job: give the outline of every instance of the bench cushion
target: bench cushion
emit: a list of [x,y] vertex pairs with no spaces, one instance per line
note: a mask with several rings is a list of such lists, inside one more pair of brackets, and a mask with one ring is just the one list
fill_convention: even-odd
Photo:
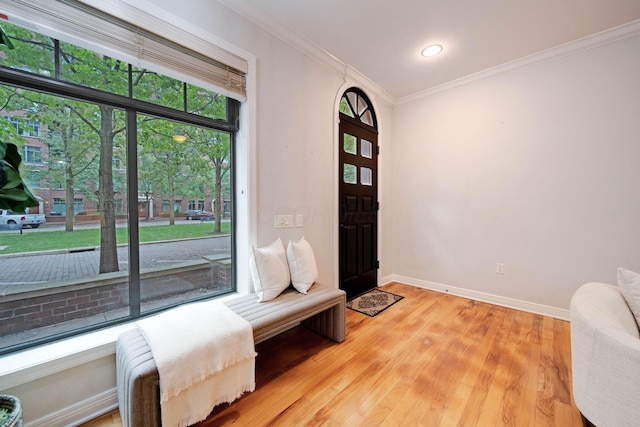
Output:
[[[344,291],[329,287],[315,284],[305,296],[290,287],[274,300],[259,303],[256,293],[224,301],[225,305],[248,321],[252,327],[255,343],[259,343],[300,323],[313,330],[337,342],[344,341],[346,334],[346,295]],[[116,351],[117,390],[120,413],[124,427],[131,426],[139,427],[160,426],[159,374],[149,346],[138,329],[134,328],[120,335],[118,339]]]
[[[290,288],[281,294],[276,299],[259,303],[255,294],[247,295],[224,302],[229,308],[247,320],[252,327],[256,344],[288,329],[304,320],[340,304],[343,299],[346,311],[346,295],[343,291],[318,285],[314,285],[306,295]],[[337,319],[326,331],[316,331],[337,342],[342,342],[345,338],[345,311],[342,309],[342,318]],[[312,325],[306,325],[316,330]]]

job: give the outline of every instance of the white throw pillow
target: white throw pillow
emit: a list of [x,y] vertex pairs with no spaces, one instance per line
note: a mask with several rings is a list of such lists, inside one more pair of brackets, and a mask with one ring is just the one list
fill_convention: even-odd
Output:
[[618,268],[617,277],[618,281],[618,285],[622,293],[639,326],[640,324],[640,274],[634,272],[623,268]]
[[251,274],[254,287],[258,297],[259,302],[268,301],[274,299],[290,285],[290,276],[285,252],[283,244],[280,238],[279,238],[269,245],[261,248],[252,247],[252,255],[250,261]]
[[293,286],[301,293],[306,294],[318,277],[318,272],[314,253],[310,244],[302,237],[298,243],[289,241],[287,248],[287,258]]

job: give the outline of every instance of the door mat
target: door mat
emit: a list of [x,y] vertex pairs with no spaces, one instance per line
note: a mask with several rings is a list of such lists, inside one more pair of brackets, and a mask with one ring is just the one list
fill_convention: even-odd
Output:
[[347,302],[347,308],[351,309],[369,316],[373,317],[385,310],[405,297],[377,289],[373,289]]

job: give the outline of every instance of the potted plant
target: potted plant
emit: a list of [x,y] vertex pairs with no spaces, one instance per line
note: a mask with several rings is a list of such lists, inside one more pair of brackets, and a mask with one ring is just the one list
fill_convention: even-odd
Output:
[[[22,211],[29,207],[38,205],[37,201],[25,184],[20,176],[19,167],[22,160],[18,148],[15,144],[5,142],[0,139],[0,209],[10,209],[16,211]],[[10,39],[0,26],[0,45],[5,45],[9,49],[15,49]]]
[[15,144],[0,141],[0,209],[10,209],[16,211],[23,211],[26,207],[37,206],[38,203],[21,178],[19,172],[19,166],[22,159]]
[[6,395],[0,395],[0,427],[22,427],[23,423],[22,408],[19,399],[14,396]]

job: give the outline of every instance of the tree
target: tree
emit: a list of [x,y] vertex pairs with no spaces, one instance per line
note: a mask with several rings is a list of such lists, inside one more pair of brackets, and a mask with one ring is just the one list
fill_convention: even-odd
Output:
[[[70,110],[90,129],[98,136],[100,141],[98,175],[98,187],[95,192],[101,214],[100,229],[100,256],[99,273],[107,273],[119,270],[117,253],[115,204],[114,199],[113,159],[114,143],[115,137],[126,130],[124,112],[113,107],[105,105],[94,106],[84,103],[81,107],[70,105]],[[127,84],[128,77],[124,78],[124,64],[119,61],[64,42],[61,46],[61,56],[64,60],[63,72],[71,81],[100,89],[106,89],[117,93],[124,90],[122,86]]]
[[219,132],[215,132],[208,144],[205,147],[204,151],[208,159],[214,167],[214,172],[215,216],[215,221],[214,232],[221,233],[221,220],[224,214],[224,202],[223,181],[229,170],[231,165],[230,160],[230,134]]
[[145,219],[149,220],[150,216],[152,196],[161,188],[161,181],[157,166],[156,166],[154,156],[150,153],[145,152],[140,146],[138,152],[138,191],[141,191],[145,197]]
[[[215,218],[214,232],[221,233],[221,221],[224,214],[224,183],[231,165],[231,146],[230,142],[231,136],[227,133],[193,127],[188,130],[189,135],[193,140],[202,156],[208,160],[209,167],[213,165],[214,173],[213,192],[214,196]],[[198,89],[190,92],[189,105],[193,106],[195,113],[209,117],[216,118],[226,117],[226,109],[227,103],[225,98],[213,92],[202,89]]]
[[75,212],[74,203],[76,188],[80,187],[84,189],[84,194],[88,193],[86,182],[92,182],[97,173],[96,165],[99,153],[98,148],[99,142],[97,138],[87,132],[87,128],[82,122],[78,121],[72,109],[77,110],[81,108],[82,103],[51,97],[51,101],[42,103],[43,107],[38,115],[38,119],[48,124],[48,131],[44,137],[49,147],[49,180],[54,182],[62,180],[64,184],[66,205],[65,220],[65,231],[72,232],[74,227],[74,216]]
[[[172,204],[176,197],[176,188],[180,188],[179,183],[188,179],[184,174],[187,164],[192,165],[198,163],[198,155],[194,150],[191,144],[177,142],[173,139],[173,135],[183,135],[184,133],[177,129],[174,123],[164,120],[139,115],[138,124],[138,142],[144,153],[151,155],[154,159],[154,168],[163,179],[158,183],[162,188],[164,194]],[[175,212],[172,207],[169,211],[169,225],[175,225]]]
[[[180,134],[186,136],[186,140],[182,144],[184,152],[190,153],[188,169],[182,170],[190,176],[193,181],[199,181],[196,177],[211,179],[210,171],[213,166],[213,191],[215,214],[214,232],[221,233],[221,220],[224,214],[224,197],[223,185],[225,181],[225,177],[230,168],[230,135],[226,133],[192,126],[179,129]],[[200,194],[204,194],[203,190]]]

